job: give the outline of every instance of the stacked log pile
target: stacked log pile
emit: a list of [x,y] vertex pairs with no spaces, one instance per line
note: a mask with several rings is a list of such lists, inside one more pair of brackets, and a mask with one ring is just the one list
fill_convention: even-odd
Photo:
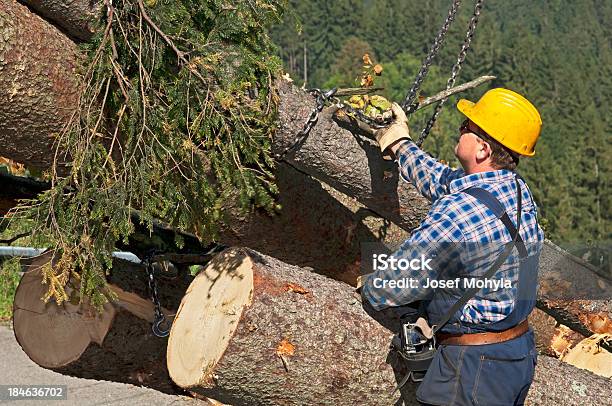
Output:
[[[39,267],[51,262],[49,254],[35,262],[20,286],[15,303],[15,331],[22,348],[40,365],[79,376],[143,384],[170,392],[176,390],[169,377],[181,388],[233,404],[393,404],[400,397],[390,392],[403,373],[392,358],[386,364],[391,331],[365,314],[350,285],[358,274],[361,241],[398,241],[419,224],[430,204],[410,186],[400,182],[395,163],[382,160],[378,150],[359,128],[340,121],[332,109],[325,109],[306,141],[277,164],[276,174],[283,209],[278,217],[256,212],[243,216],[235,215],[223,231],[219,242],[231,246],[244,246],[220,253],[195,279],[183,273],[180,278],[164,284],[162,303],[169,317],[176,314],[169,340],[157,338],[149,333],[153,308],[148,300],[142,268],[118,267],[109,278],[110,288],[120,299],[98,316],[87,304],[42,304]],[[81,59],[73,40],[89,38],[100,2],[72,0],[72,8],[62,9],[55,0],[23,1],[30,9],[12,0],[0,1],[0,155],[46,170],[60,154],[54,152],[51,139],[61,128],[76,103],[77,83],[75,72]],[[538,307],[544,312],[533,315],[539,342],[547,351],[561,323],[585,337],[595,333],[612,333],[612,302],[609,298],[610,280],[547,241],[542,256]],[[611,396],[608,380],[542,356],[530,396],[532,404],[597,404]],[[275,83],[280,97],[278,124],[272,147],[278,153],[291,144],[315,104],[310,95],[280,77]],[[552,382],[567,382],[566,389],[549,388]],[[55,332],[42,340],[38,334],[43,329]],[[406,388],[405,399],[413,399],[413,388]],[[7,187],[14,180],[3,176],[0,180]]]
[[[149,323],[153,310],[145,301],[144,282],[136,269],[118,265],[111,280],[115,291],[125,289],[116,303],[100,315],[69,306],[49,311],[43,312],[37,294],[25,294],[33,284],[22,283],[16,299],[16,313],[28,311],[45,315],[15,324],[17,337],[27,354],[40,364],[70,375],[141,384],[172,393],[178,393],[169,378],[181,388],[192,393],[211,397],[228,404],[339,404],[348,400],[362,404],[393,404],[399,397],[390,390],[405,372],[389,350],[389,344],[395,320],[391,317],[376,321],[365,312],[350,286],[245,248],[234,248],[222,252],[211,261],[186,288],[183,282],[164,284],[165,295],[162,300],[169,317],[175,317],[169,340],[152,336]],[[574,404],[597,405],[610,394],[609,380],[546,356],[540,356],[529,400],[538,405]],[[60,362],[51,345],[73,343],[68,352],[83,351],[80,357],[71,355]],[[414,404],[414,386],[408,386],[401,391],[407,405]],[[27,280],[35,280],[35,270],[47,261],[48,257],[34,260]],[[44,328],[51,332],[44,337],[47,347],[40,344],[40,337],[31,329]],[[568,386],[559,390],[560,381]],[[61,322],[71,318],[71,323]]]

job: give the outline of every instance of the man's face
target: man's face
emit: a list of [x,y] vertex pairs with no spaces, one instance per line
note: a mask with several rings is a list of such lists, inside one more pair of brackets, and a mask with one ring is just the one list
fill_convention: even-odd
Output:
[[455,155],[459,160],[464,169],[468,169],[481,162],[489,156],[490,147],[483,140],[476,135],[480,130],[475,124],[468,119],[466,119],[461,126],[459,130],[459,139],[454,151]]

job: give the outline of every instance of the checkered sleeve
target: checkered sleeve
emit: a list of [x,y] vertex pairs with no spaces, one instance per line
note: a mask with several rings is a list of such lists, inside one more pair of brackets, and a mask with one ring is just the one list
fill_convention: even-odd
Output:
[[422,195],[431,201],[434,201],[448,193],[447,188],[448,184],[453,180],[464,176],[464,171],[461,169],[454,169],[438,161],[419,148],[416,144],[411,141],[404,141],[399,144],[399,147],[396,153],[401,177],[407,182],[412,183]]
[[383,259],[379,257],[375,270],[366,280],[363,287],[362,294],[376,310],[405,305],[412,302],[428,298],[433,293],[429,283],[438,277],[440,270],[447,270],[455,262],[459,260],[460,245],[463,240],[462,232],[446,213],[435,212],[430,214],[400,247],[396,252]]

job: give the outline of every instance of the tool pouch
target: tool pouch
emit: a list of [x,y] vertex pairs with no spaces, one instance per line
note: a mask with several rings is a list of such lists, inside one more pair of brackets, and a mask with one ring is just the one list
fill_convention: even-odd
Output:
[[415,382],[421,382],[435,354],[436,350],[435,337],[432,329],[424,318],[419,317],[415,323],[404,322],[399,333],[393,338],[391,346],[400,356],[404,360],[404,364],[410,373],[410,378]]

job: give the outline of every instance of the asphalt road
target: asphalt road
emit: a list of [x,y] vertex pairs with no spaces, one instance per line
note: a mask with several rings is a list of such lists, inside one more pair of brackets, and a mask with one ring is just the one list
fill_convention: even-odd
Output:
[[42,368],[29,359],[19,346],[14,337],[12,330],[0,324],[0,385],[67,385],[67,400],[0,400],[0,405],[8,404],[18,406],[32,406],[55,405],[61,406],[74,405],[128,405],[132,406],[145,405],[180,405],[199,406],[210,405],[210,403],[183,396],[168,395],[151,389],[127,384],[70,377]]

